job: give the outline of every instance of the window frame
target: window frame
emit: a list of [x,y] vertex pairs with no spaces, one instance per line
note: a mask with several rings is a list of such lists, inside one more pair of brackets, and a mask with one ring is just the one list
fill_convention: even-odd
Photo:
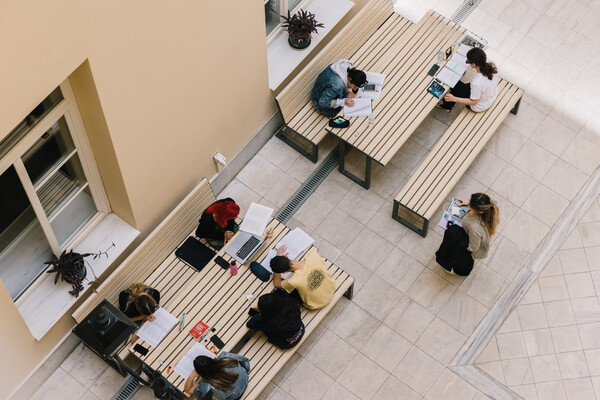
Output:
[[[26,192],[33,210],[53,253],[58,256],[65,250],[73,248],[85,238],[111,211],[110,206],[85,128],[68,78],[59,85],[64,98],[17,143],[12,147],[0,161],[0,174],[4,173],[9,167],[14,166],[21,184]],[[33,183],[26,170],[22,158],[29,150],[62,116],[65,120],[72,140],[87,181],[87,186],[91,193],[97,211],[79,230],[66,240],[61,247],[51,226],[50,218],[46,215]],[[22,298],[26,298],[31,291],[38,287],[45,278],[47,267],[42,270],[35,279],[12,300],[16,302]],[[60,207],[64,209],[72,201],[74,197]]]

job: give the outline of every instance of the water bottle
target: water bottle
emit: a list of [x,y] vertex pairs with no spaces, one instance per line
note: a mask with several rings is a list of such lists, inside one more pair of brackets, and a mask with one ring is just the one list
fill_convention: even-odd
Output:
[[375,116],[374,111],[369,117],[369,126],[374,126],[375,124]]
[[232,276],[236,276],[238,272],[238,268],[237,264],[235,260],[232,260],[230,263],[230,272]]
[[443,63],[444,55],[444,51],[441,49],[440,49],[437,55],[437,64],[440,65]]

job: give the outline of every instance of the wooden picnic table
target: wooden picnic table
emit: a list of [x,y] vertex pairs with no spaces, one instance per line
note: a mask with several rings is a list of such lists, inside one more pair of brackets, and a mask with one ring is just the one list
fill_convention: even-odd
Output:
[[[437,53],[459,39],[465,29],[446,18],[430,10],[418,23],[402,30],[396,18],[389,18],[350,59],[357,68],[386,75],[380,98],[373,102],[375,124],[370,127],[368,118],[364,117],[351,118],[351,126],[346,129],[326,128],[339,138],[340,172],[368,189],[370,185],[371,164],[372,160],[384,166],[388,163],[436,105],[439,100],[426,90],[434,79],[426,74],[432,65],[436,63]],[[348,147],[356,149],[366,156],[365,179],[358,177],[345,169],[344,162]]]

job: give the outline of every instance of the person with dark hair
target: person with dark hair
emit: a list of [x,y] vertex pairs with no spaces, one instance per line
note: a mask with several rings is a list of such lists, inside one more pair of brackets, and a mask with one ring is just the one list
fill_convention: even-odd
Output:
[[[119,309],[128,317],[140,327],[147,321],[153,321],[157,318],[153,315],[159,307],[160,297],[159,291],[143,283],[134,283],[125,290],[120,292],[119,297]],[[137,331],[130,338],[131,343],[135,342],[138,338]]]
[[197,237],[206,239],[209,244],[217,250],[220,250],[233,236],[239,230],[239,225],[235,222],[235,218],[239,215],[240,207],[236,204],[234,200],[230,198],[226,198],[215,202],[206,208],[201,217],[195,233]]
[[324,115],[330,118],[334,118],[341,110],[343,105],[353,106],[358,89],[367,83],[366,74],[362,71],[355,69],[352,63],[347,60],[341,59],[325,68],[318,76],[311,93],[310,97],[316,109]]
[[250,367],[249,359],[245,357],[233,353],[221,352],[216,359],[205,356],[199,356],[194,359],[193,363],[194,369],[186,380],[184,387],[185,393],[201,398],[211,390],[225,400],[236,400],[241,398],[248,384]]
[[485,111],[491,106],[498,96],[497,83],[498,85],[497,70],[495,64],[487,61],[486,53],[481,48],[473,48],[467,52],[467,63],[477,72],[470,83],[458,82],[443,99],[442,103],[437,106],[447,112],[450,112],[455,103],[461,103],[467,105],[472,111],[479,112]]
[[[335,281],[329,273],[323,260],[319,254],[315,251],[310,252],[303,261],[291,260],[287,257],[287,246],[283,245],[279,247],[275,257],[271,260],[270,265],[273,272],[273,284],[276,288],[280,288],[293,295],[297,293],[306,308],[313,309],[319,309],[325,307],[331,300],[335,291]],[[281,274],[286,272],[292,272],[292,276],[284,280],[281,279]]]
[[293,347],[299,343],[303,336],[305,331],[305,327],[301,319],[301,314],[298,302],[290,295],[284,291],[276,288],[273,292],[260,296],[258,303],[258,313],[250,318],[247,322],[246,326],[251,329],[263,331],[266,334],[269,342],[282,349],[288,349]]

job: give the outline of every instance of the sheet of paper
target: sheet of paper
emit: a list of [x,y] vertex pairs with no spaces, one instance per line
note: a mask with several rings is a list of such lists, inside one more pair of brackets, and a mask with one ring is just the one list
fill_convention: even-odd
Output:
[[368,116],[372,115],[372,100],[365,98],[354,98],[354,106],[350,107],[345,105],[344,108],[344,117],[363,116]]
[[163,308],[159,308],[153,315],[155,316],[155,320],[145,322],[139,330],[137,334],[140,338],[147,342],[151,347],[157,347],[158,345],[170,331],[179,321],[178,319]]
[[240,230],[253,234],[253,235],[262,236],[269,221],[274,211],[274,209],[253,202],[250,206],[240,226]]
[[367,82],[381,86],[383,86],[386,76],[383,74],[367,71],[365,71]]
[[178,373],[182,378],[187,379],[191,373],[194,369],[193,362],[195,358],[201,355],[207,356],[211,358],[216,358],[215,354],[208,350],[205,346],[200,343],[195,343],[185,356],[179,361],[175,367],[174,371]]
[[[314,239],[301,229],[297,227],[289,233],[277,243],[276,248],[271,250],[267,255],[261,264],[267,270],[272,273],[270,265],[270,261],[276,254],[278,248],[283,245],[287,246],[288,257],[291,259],[295,259],[305,250],[314,243]],[[285,279],[292,274],[282,274],[282,278]]]
[[455,54],[459,54],[465,57],[466,58],[467,53],[472,47],[465,44],[460,44],[459,48],[458,49]]
[[452,70],[448,68],[444,67],[440,71],[436,76],[437,79],[451,87],[454,87],[456,84],[460,79],[462,75],[463,74],[458,74]]
[[465,72],[467,68],[466,57],[462,55],[455,53],[450,60],[446,63],[445,68],[448,68],[452,70],[458,74],[461,75]]

